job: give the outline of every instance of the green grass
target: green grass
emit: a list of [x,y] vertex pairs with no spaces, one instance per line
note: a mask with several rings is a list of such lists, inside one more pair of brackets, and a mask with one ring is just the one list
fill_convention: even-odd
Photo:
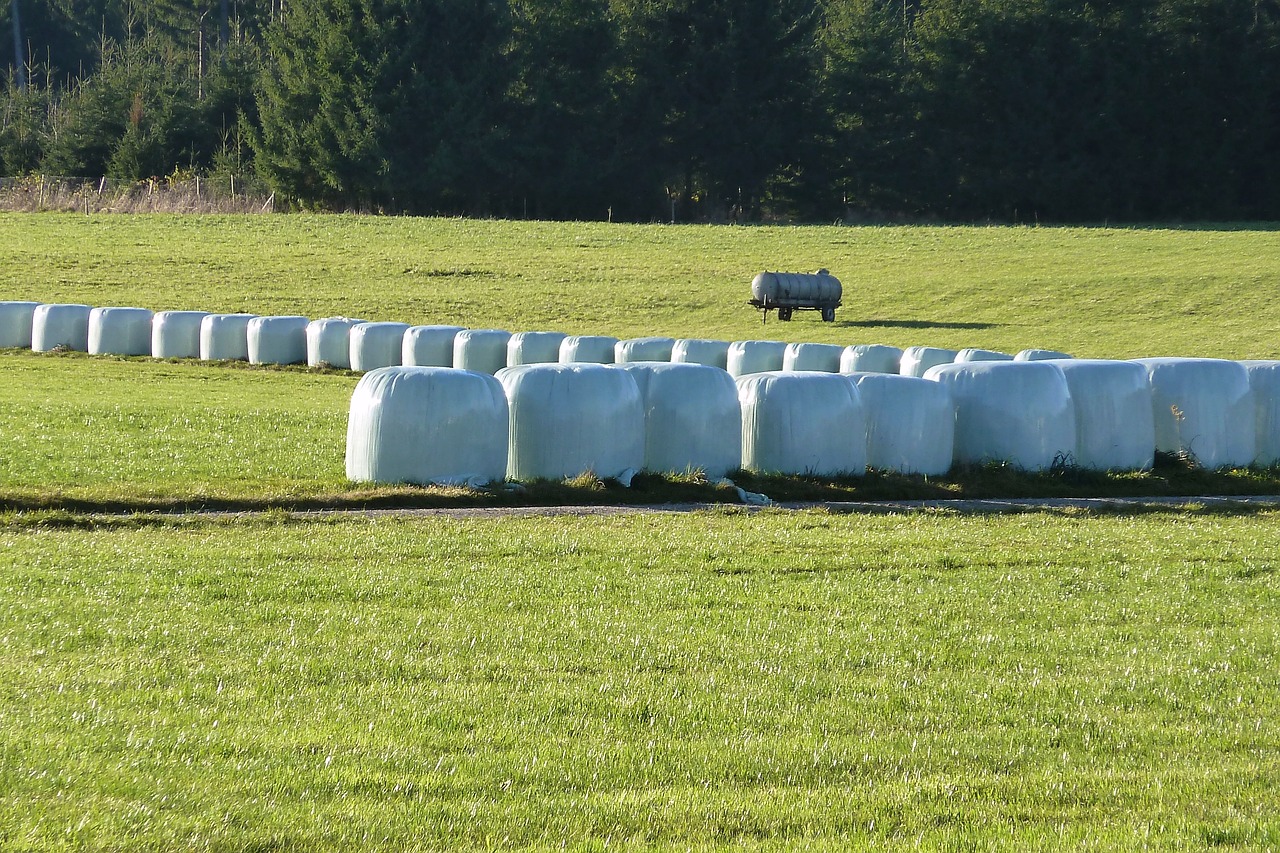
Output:
[[5,850],[517,849],[860,847],[1035,848],[1273,848],[1279,843],[1280,705],[1276,578],[1280,515],[1160,514],[1135,517],[914,515],[894,518],[765,513],[588,519],[255,521],[125,519],[104,525],[10,516],[0,532],[0,841]]

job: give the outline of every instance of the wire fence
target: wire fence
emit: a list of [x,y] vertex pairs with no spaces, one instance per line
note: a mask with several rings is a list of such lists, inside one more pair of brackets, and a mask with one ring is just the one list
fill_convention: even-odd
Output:
[[275,193],[267,193],[254,180],[230,174],[220,174],[215,176],[196,175],[129,182],[98,178],[35,175],[13,178],[0,178],[0,210],[20,212],[55,211],[93,213],[269,213],[275,211]]

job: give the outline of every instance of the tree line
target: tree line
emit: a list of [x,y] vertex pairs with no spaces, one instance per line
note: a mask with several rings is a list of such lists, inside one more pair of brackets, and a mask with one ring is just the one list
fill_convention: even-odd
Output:
[[774,218],[895,220],[1110,221],[1280,219],[1280,0],[362,0],[12,0],[0,15],[5,86],[0,109],[0,175],[59,174],[134,180],[185,172],[252,174],[281,199],[305,208],[548,218],[745,221]]

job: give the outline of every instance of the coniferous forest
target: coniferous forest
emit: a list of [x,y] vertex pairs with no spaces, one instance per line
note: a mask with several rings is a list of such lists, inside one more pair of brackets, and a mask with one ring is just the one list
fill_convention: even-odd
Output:
[[0,174],[101,177],[123,182],[182,174],[248,173],[284,202],[303,208],[535,218],[708,221],[809,220],[1111,221],[1280,219],[1280,0],[341,0],[8,0],[0,11],[3,100],[0,104]]

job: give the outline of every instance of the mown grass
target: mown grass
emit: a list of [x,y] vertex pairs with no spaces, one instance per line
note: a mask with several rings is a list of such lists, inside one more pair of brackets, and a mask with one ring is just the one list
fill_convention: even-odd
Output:
[[1159,514],[1135,517],[910,515],[896,518],[767,513],[496,520],[121,520],[80,525],[0,524],[0,848],[138,850],[760,848],[938,847],[957,848],[1274,848],[1280,841],[1274,793],[1280,782],[1278,568],[1280,515]]

